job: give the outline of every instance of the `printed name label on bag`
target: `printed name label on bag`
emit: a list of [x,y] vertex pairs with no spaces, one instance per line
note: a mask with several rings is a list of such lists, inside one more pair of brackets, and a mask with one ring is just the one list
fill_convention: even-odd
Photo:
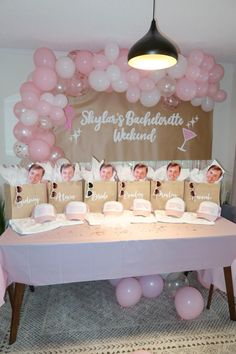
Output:
[[29,204],[27,205],[33,204],[35,206],[39,204],[39,198],[32,198],[26,197],[26,199],[22,199],[22,200],[16,203],[17,208],[22,208],[23,206]]

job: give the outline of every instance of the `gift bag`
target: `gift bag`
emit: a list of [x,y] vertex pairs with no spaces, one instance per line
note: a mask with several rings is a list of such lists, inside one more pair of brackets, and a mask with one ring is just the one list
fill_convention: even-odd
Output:
[[35,206],[42,203],[47,203],[47,188],[46,183],[39,183],[37,184],[27,184],[12,186],[8,184],[4,184],[5,204],[5,214],[7,219],[13,219],[30,217]]
[[118,182],[118,201],[122,203],[125,210],[126,209],[130,209],[132,208],[133,200],[136,199],[141,199],[150,200],[150,181],[127,181],[125,182]]
[[178,197],[183,199],[184,193],[184,181],[161,181],[157,180],[155,181],[151,181],[151,200],[152,206],[154,210],[158,209],[163,210],[165,209],[165,205],[168,200],[175,197]]
[[185,181],[184,194],[184,200],[186,204],[186,211],[192,212],[196,212],[201,202],[206,201],[210,201],[215,203],[220,204],[220,183],[198,183],[187,181]]
[[116,201],[117,199],[117,183],[114,181],[95,181],[93,182],[85,182],[84,195],[84,201],[89,207],[89,211],[92,212],[102,212],[103,210],[104,203],[108,201]]
[[59,213],[63,213],[64,211],[65,206],[71,201],[83,201],[83,186],[82,181],[72,181],[68,182],[49,182],[48,185],[48,202],[54,206],[58,214]]

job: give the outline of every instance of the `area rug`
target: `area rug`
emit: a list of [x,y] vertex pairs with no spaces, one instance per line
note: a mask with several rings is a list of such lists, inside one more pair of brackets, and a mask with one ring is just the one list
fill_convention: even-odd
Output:
[[[25,293],[21,314],[21,320],[16,342],[12,345],[8,345],[10,318],[10,308],[9,299],[0,309],[0,352],[16,354],[62,354],[71,353],[94,354],[127,354],[139,349],[149,351],[153,354],[195,354],[210,353],[215,354],[236,353],[236,322],[230,321],[225,294],[215,290],[211,310],[204,310],[198,318],[190,321],[181,320],[177,315],[173,300],[165,289],[157,299],[148,299],[143,297],[138,304],[131,308],[121,308],[115,300],[115,288],[107,281],[96,281],[52,286],[36,287],[34,292],[30,292],[28,286]],[[206,303],[208,292],[197,282],[195,273],[189,274],[190,284],[198,288],[202,294]]]

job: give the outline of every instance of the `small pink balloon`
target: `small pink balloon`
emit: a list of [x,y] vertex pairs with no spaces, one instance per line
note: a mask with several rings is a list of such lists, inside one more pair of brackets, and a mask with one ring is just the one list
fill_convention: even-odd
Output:
[[14,135],[16,138],[18,140],[27,144],[28,143],[34,138],[35,130],[36,129],[35,126],[26,126],[21,123],[21,122],[18,122],[15,126],[13,130]]
[[120,52],[119,57],[116,59],[115,64],[120,68],[122,72],[126,72],[126,71],[130,70],[130,66],[128,64],[128,50],[126,49],[121,49]]
[[108,68],[109,62],[105,55],[101,53],[96,53],[98,54],[94,54],[93,61],[93,66],[95,70],[106,70],[107,66]]
[[23,104],[24,104],[26,108],[33,109],[36,107],[39,101],[39,96],[35,93],[31,91],[23,91],[21,95]]
[[209,77],[209,73],[208,71],[204,69],[200,69],[200,72],[198,78],[197,77],[196,82],[207,82],[207,81]]
[[155,83],[149,78],[142,78],[139,83],[139,86],[141,90],[146,91],[153,90],[155,87]]
[[36,49],[36,50],[33,56],[33,59],[36,66],[43,66],[47,67],[54,68],[56,60],[56,56],[55,55],[51,49],[44,47],[43,47]]
[[215,60],[214,59],[211,55],[205,54],[202,62],[200,66],[203,69],[208,71],[212,69],[215,64]]
[[39,128],[41,128],[45,130],[48,130],[52,128],[53,126],[51,119],[49,117],[45,116],[46,117],[40,117],[39,120]]
[[223,90],[218,90],[214,95],[213,97],[214,101],[219,102],[223,102],[227,97],[227,93]]
[[219,89],[219,84],[218,82],[214,84],[208,84],[208,87],[207,96],[209,96],[213,98],[213,97]]
[[200,69],[197,65],[191,64],[187,67],[185,75],[187,79],[192,80],[197,80],[199,78],[200,74]]
[[54,134],[51,132],[47,131],[47,132],[40,133],[36,133],[35,135],[35,139],[37,139],[47,142],[45,143],[49,143],[47,144],[52,147],[55,143],[56,139]]
[[48,67],[41,66],[37,66],[35,70],[32,75],[33,77],[33,81],[37,88],[38,88],[43,91],[49,91],[55,88],[57,83],[57,76],[54,70]]
[[78,51],[75,61],[76,67],[77,69],[80,73],[88,75],[92,70],[93,68],[93,55],[91,52],[87,51],[80,51],[79,53]]
[[191,51],[188,57],[188,61],[190,64],[194,64],[195,65],[200,66],[203,60],[204,56],[204,55],[203,51],[198,49],[195,49]]
[[17,102],[14,106],[14,110],[13,108],[14,113],[17,118],[20,118],[21,114],[26,111],[26,107],[24,105],[22,101]]
[[171,96],[175,93],[176,87],[176,80],[168,76],[165,77],[161,79],[157,82],[157,86],[160,91],[162,96],[166,97],[170,97]]
[[197,86],[195,82],[187,79],[186,78],[182,78],[177,81],[176,88],[176,93],[177,97],[184,101],[191,101],[194,97],[197,91]]
[[163,289],[164,285],[164,282],[161,276],[159,275],[150,275],[148,276],[142,276],[139,280],[142,290],[143,297],[152,298],[158,297],[161,293]]
[[219,64],[215,64],[211,70],[210,69],[209,76],[209,83],[215,83],[219,81],[223,78],[224,74],[224,70],[223,66]]
[[123,307],[128,307],[133,306],[138,303],[141,297],[142,293],[141,285],[139,283],[137,279],[133,278],[126,278],[121,280],[118,284],[116,288],[116,298],[119,304]]
[[51,106],[50,117],[51,119],[54,123],[60,120],[64,117],[64,112],[62,108],[55,106]]
[[197,85],[196,97],[198,98],[202,98],[206,96],[208,91],[208,83],[206,82],[198,82]]
[[193,319],[197,317],[202,313],[204,306],[204,301],[202,296],[200,292],[196,289],[192,287],[189,286],[178,289],[175,296],[175,301],[174,299],[176,309],[178,314],[181,318],[185,320],[189,320]]
[[126,78],[128,83],[134,86],[134,85],[138,85],[138,84],[140,80],[140,75],[138,71],[139,70],[132,69],[130,70],[126,73]]
[[37,161],[45,161],[49,159],[51,151],[49,144],[42,140],[38,139],[33,139],[35,140],[30,141],[28,146],[29,156],[32,160]]
[[33,92],[38,96],[40,96],[41,92],[34,84],[33,81],[28,81],[24,83],[23,83],[20,88],[20,94],[22,95],[24,91],[29,92]]

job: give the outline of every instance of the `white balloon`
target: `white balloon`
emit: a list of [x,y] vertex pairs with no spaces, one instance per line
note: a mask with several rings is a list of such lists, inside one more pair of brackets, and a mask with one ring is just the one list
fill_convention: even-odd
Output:
[[104,52],[106,57],[107,57],[107,58],[111,63],[115,62],[116,58],[117,59],[119,55],[119,47],[117,43],[111,42],[106,44]]
[[156,83],[160,80],[166,76],[166,70],[164,69],[160,70],[151,71],[149,75],[148,76]]
[[94,90],[99,92],[106,91],[108,88],[110,84],[110,83],[105,72],[100,70],[93,70],[89,75],[89,76],[88,80],[90,85]]
[[58,75],[62,78],[67,79],[72,78],[73,74],[74,75],[76,68],[74,61],[69,57],[65,56],[60,58],[56,61],[55,69]]
[[121,70],[120,69],[117,65],[111,64],[111,66],[110,64],[106,70],[106,73],[109,80],[111,81],[115,81],[119,79],[121,74]]
[[143,106],[147,107],[151,107],[156,105],[159,102],[161,95],[159,90],[155,88],[156,89],[154,89],[150,91],[143,91],[141,94],[140,98],[140,102],[141,102]]
[[46,92],[44,93],[40,96],[40,100],[46,101],[47,102],[53,105],[54,103],[54,97],[52,93]]
[[202,98],[196,98],[198,97],[194,98],[191,100],[191,104],[196,107],[196,106],[200,106],[202,102]]
[[168,69],[167,70],[168,75],[172,77],[173,78],[179,79],[183,77],[186,71],[187,67],[187,60],[183,55],[179,54],[177,64],[172,67]]
[[122,72],[118,80],[114,81],[112,81],[111,85],[114,91],[117,92],[124,92],[128,89],[128,85],[125,74],[123,73]]
[[202,99],[201,107],[203,111],[207,112],[211,112],[209,111],[213,110],[214,106],[214,101],[213,99],[209,97],[206,97]]
[[53,105],[57,106],[63,109],[64,108],[67,106],[68,102],[68,101],[67,97],[63,94],[59,94],[55,96],[54,99]]
[[21,123],[27,126],[32,126],[36,124],[39,118],[38,112],[37,112],[33,110],[27,110],[23,112],[20,117],[20,121],[23,122]]

